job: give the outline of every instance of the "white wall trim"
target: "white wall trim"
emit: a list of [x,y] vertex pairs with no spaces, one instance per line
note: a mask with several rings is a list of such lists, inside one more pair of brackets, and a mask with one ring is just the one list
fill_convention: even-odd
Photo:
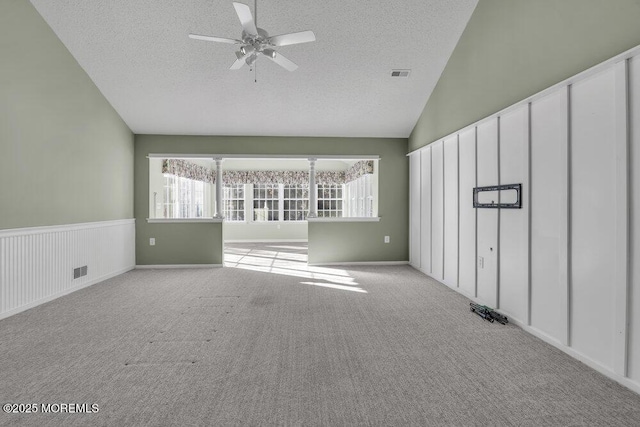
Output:
[[525,143],[526,145],[524,153],[524,165],[525,171],[524,175],[525,179],[523,183],[524,188],[529,189],[523,197],[526,204],[526,210],[525,233],[524,231],[525,240],[523,244],[526,258],[525,287],[526,285],[525,300],[525,320],[527,325],[531,325],[532,295],[532,275],[531,250],[532,240],[531,242],[532,228],[531,222],[532,214],[531,199],[532,167],[531,153],[532,133],[532,104],[530,101],[527,105],[527,130]]
[[625,387],[639,394],[640,394],[640,384],[626,377],[624,377],[612,371],[608,368],[567,346],[534,327],[526,325],[517,319],[509,317],[509,321],[519,327],[545,342],[555,347],[570,356],[578,360],[586,365]]
[[[500,275],[501,267],[501,215],[502,209],[497,209],[497,225],[496,232],[497,230],[496,241],[496,275],[495,280],[496,284],[495,295],[496,307],[501,308],[501,273]],[[503,184],[501,177],[501,130],[501,116],[497,116],[496,119],[497,122],[496,127],[496,154],[497,158],[496,162],[497,168],[497,181],[498,185]],[[501,203],[501,193],[499,190],[498,195],[498,203]]]
[[185,159],[211,159],[215,158],[253,160],[268,159],[305,159],[313,158],[317,160],[380,160],[380,156],[368,154],[358,155],[327,155],[305,154],[279,154],[275,155],[263,154],[200,154],[178,153],[149,153],[146,158],[167,158],[174,159],[178,158]]
[[193,223],[220,223],[224,222],[223,218],[147,218],[146,221],[151,224],[157,223],[160,224]]
[[340,262],[318,263],[309,263],[310,266],[326,266],[337,265],[360,266],[382,266],[405,265],[409,265],[409,261],[408,260],[404,261],[377,261],[355,262]]
[[238,227],[249,226],[278,226],[282,225],[289,226],[299,226],[301,227],[307,224],[307,220],[285,221],[286,220],[268,221],[230,221],[224,220],[225,226],[234,226]]
[[52,295],[37,300],[27,304],[0,314],[0,319],[3,319],[51,301],[76,291],[93,285],[125,273],[134,269],[135,267],[131,266],[121,270],[101,276],[83,284],[73,287]]
[[0,238],[18,236],[23,236],[47,233],[64,232],[87,229],[109,227],[135,223],[135,219],[122,219],[118,220],[114,220],[95,222],[81,223],[58,225],[7,229],[0,230]]
[[565,127],[562,132],[566,137],[560,150],[561,160],[560,162],[563,168],[559,185],[561,194],[560,198],[565,202],[560,202],[560,216],[561,220],[560,224],[558,246],[559,244],[559,283],[563,288],[560,294],[561,302],[561,306],[565,308],[564,316],[561,318],[563,334],[561,341],[565,346],[570,346],[571,340],[571,202],[572,204],[571,180],[571,85],[568,85],[564,90],[565,95],[563,99],[565,103],[563,110],[566,116],[562,123]]
[[226,240],[225,238],[224,243],[308,243],[308,239],[242,239]]
[[629,161],[630,155],[629,145],[630,141],[628,79],[628,59],[614,65],[615,69],[616,128],[615,139],[616,163],[616,213],[615,226],[616,239],[615,292],[615,311],[614,322],[615,326],[613,364],[614,371],[619,375],[626,376],[628,367],[628,343],[629,333],[628,329],[630,292],[629,285],[630,270],[629,265],[630,237],[629,239],[630,221],[629,209],[630,199],[630,165]]
[[134,269],[142,269],[140,270],[149,269],[198,269],[215,268],[219,268],[223,267],[223,264],[161,264],[159,265],[136,265]]
[[318,223],[329,223],[352,222],[379,222],[381,218],[379,217],[319,217],[317,218],[308,218],[306,222],[311,223],[315,222]]

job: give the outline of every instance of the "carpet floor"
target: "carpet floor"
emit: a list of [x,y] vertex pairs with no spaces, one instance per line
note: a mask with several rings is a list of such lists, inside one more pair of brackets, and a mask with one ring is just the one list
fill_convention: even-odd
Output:
[[408,266],[308,267],[304,245],[228,245],[224,269],[135,270],[0,321],[0,403],[98,404],[98,413],[0,413],[0,425],[68,426],[193,425],[389,425],[534,425],[640,425],[640,396],[513,325],[489,324],[469,311],[469,300]]

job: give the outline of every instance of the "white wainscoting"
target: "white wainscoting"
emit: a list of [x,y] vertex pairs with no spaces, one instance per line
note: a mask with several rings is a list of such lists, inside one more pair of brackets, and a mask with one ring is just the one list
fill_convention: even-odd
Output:
[[[428,260],[412,264],[426,274],[476,301],[496,308],[509,316],[514,323],[635,391],[640,391],[640,204],[640,46],[411,153],[412,184],[421,183],[421,189],[411,188],[411,206],[430,206],[431,218],[424,209],[411,209],[411,233],[421,232],[420,249],[412,244],[412,259],[429,252]],[[472,209],[472,187],[522,183],[522,209]],[[425,167],[425,158],[431,158],[431,170]]]
[[[94,284],[135,268],[135,219],[122,220],[55,226],[0,230],[0,318],[4,318],[90,285]],[[87,275],[74,279],[73,269],[87,265]]]

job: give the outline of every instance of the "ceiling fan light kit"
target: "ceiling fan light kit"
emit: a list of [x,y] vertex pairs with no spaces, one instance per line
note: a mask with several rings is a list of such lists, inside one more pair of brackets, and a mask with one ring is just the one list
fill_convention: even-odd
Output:
[[315,41],[315,34],[309,30],[300,32],[290,33],[270,37],[266,31],[257,27],[257,2],[253,5],[256,12],[255,20],[248,5],[242,3],[232,2],[243,29],[241,36],[241,40],[218,37],[193,34],[189,34],[190,38],[198,40],[240,45],[239,49],[236,53],[236,60],[229,69],[234,70],[242,68],[244,64],[251,66],[254,64],[258,56],[265,56],[277,64],[289,71],[297,70],[298,66],[272,48]]

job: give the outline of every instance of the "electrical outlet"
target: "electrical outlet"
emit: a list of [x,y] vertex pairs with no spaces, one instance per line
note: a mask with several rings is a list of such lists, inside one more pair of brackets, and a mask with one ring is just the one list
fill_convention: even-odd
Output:
[[150,246],[155,246],[155,238],[150,238],[149,241]]
[[384,236],[384,243],[390,243],[390,236]]
[[479,256],[478,259],[478,268],[483,269],[484,267],[484,257]]

